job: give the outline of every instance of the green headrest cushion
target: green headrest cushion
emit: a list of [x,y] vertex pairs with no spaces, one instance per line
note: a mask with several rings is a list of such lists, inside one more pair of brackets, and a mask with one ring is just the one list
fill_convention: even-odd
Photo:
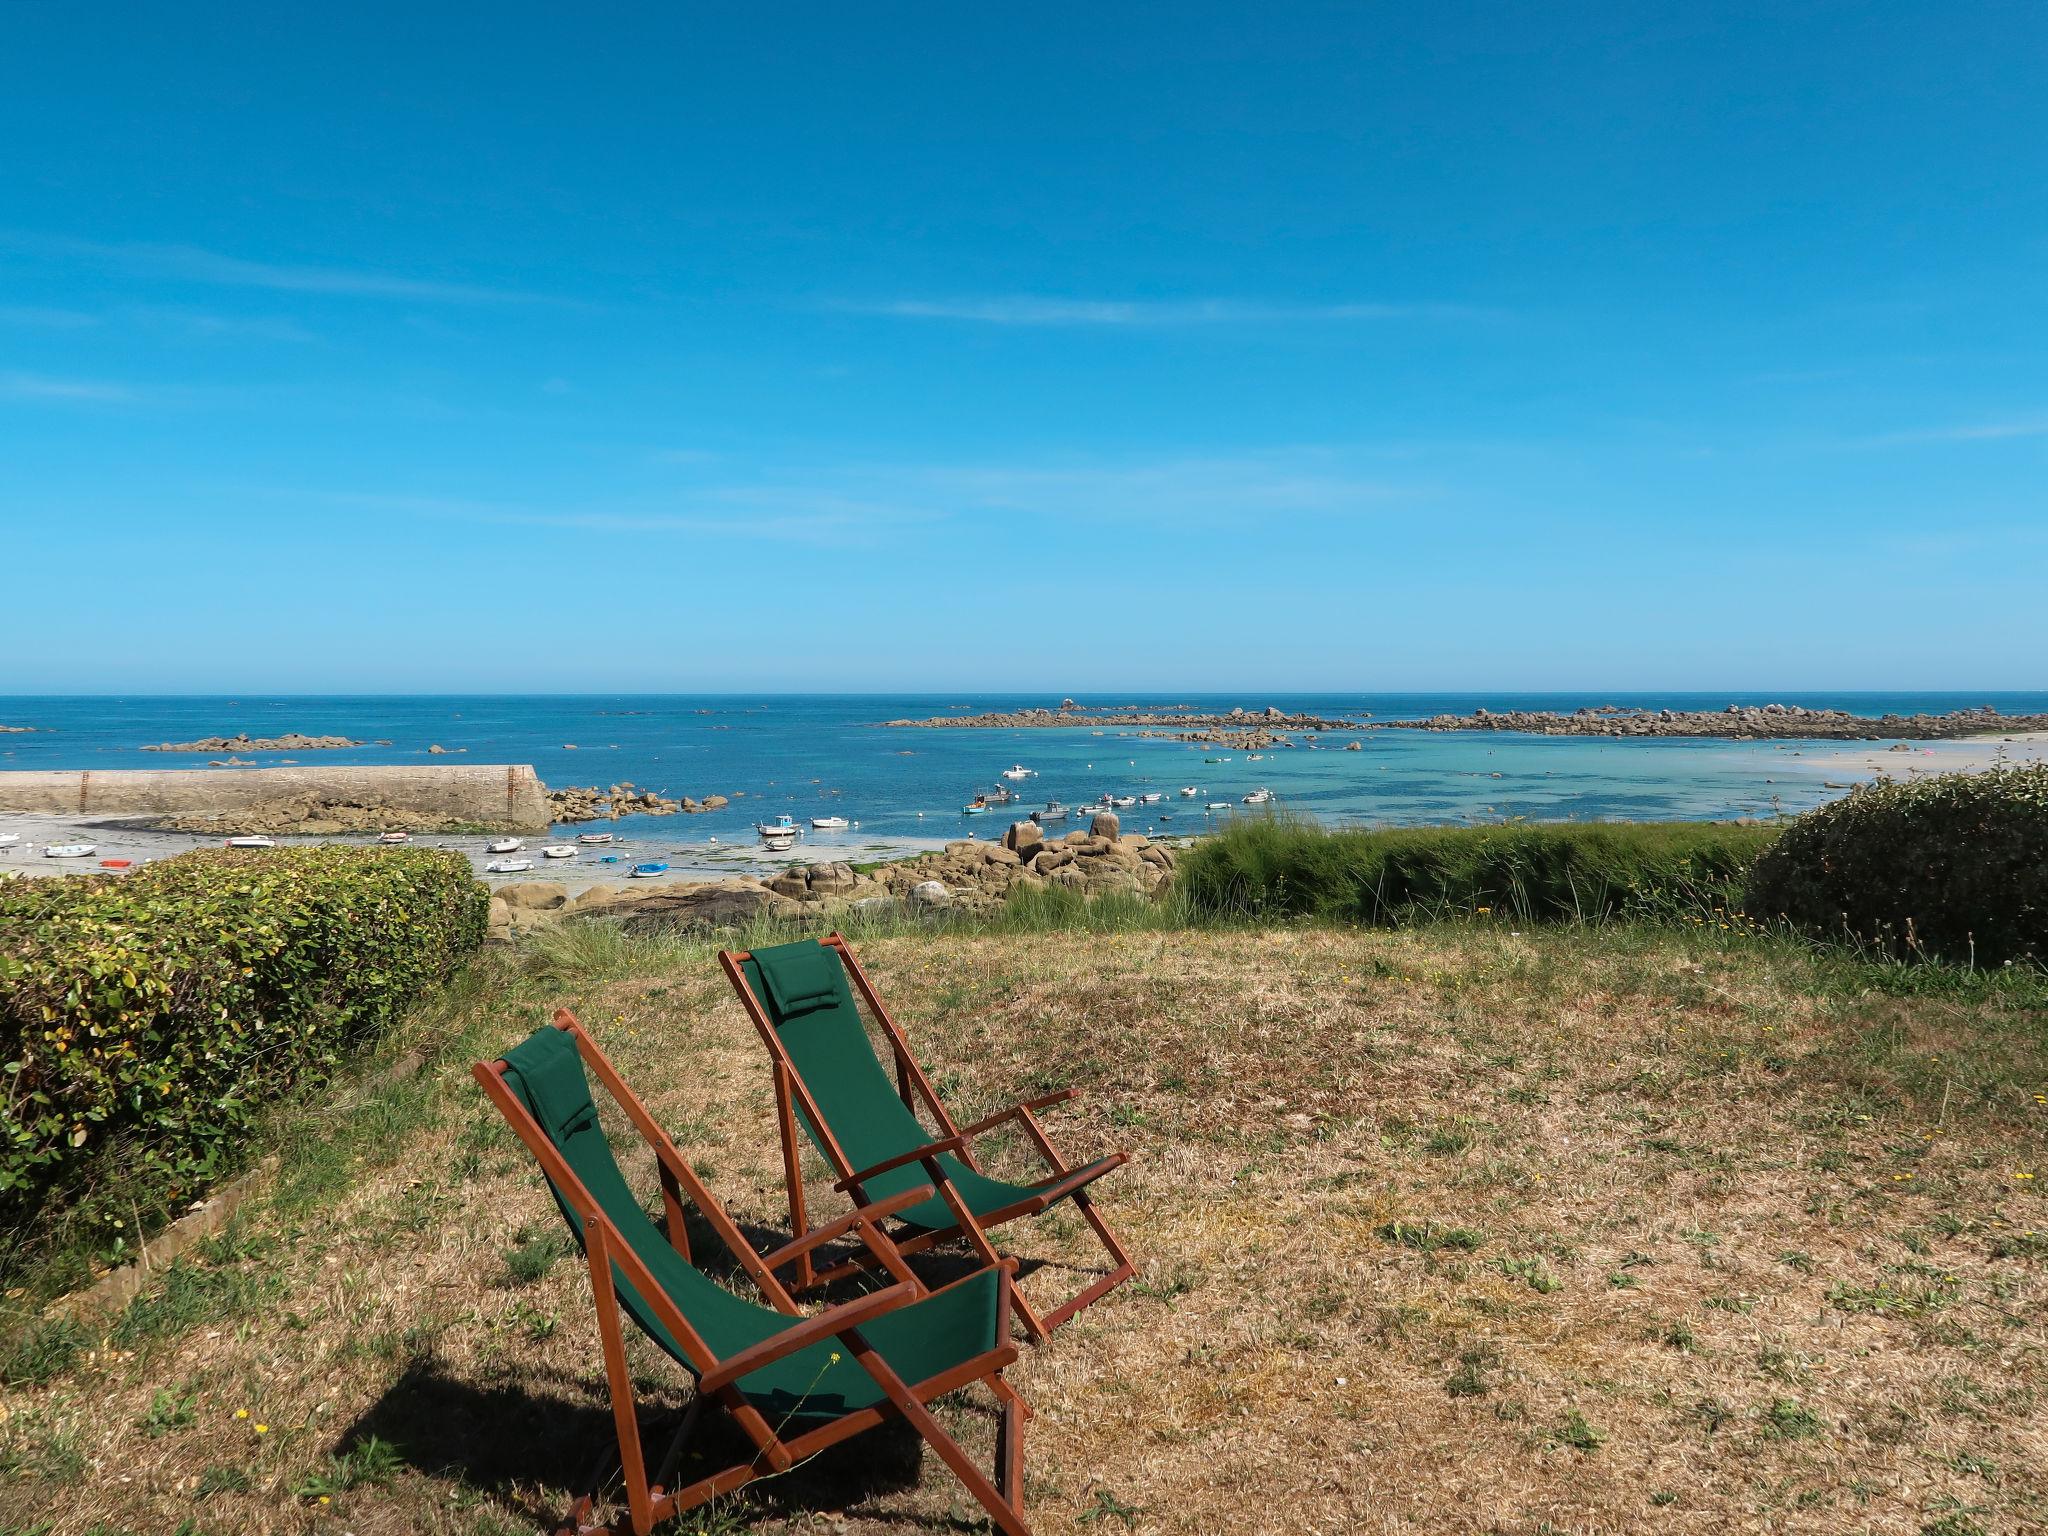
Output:
[[752,951],[752,956],[769,996],[767,1000],[780,1021],[838,1001],[844,994],[843,970],[835,952],[814,940],[803,940]]
[[559,1147],[572,1135],[594,1124],[598,1116],[575,1042],[569,1032],[545,1026],[506,1053],[507,1075],[549,1138]]

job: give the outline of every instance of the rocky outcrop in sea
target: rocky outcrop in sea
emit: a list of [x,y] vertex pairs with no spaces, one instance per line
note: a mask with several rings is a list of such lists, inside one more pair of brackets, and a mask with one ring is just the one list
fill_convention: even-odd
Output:
[[367,743],[336,735],[314,736],[291,732],[275,737],[254,739],[244,732],[233,737],[217,736],[188,742],[145,745],[138,750],[148,752],[210,752],[231,754],[253,751],[308,751],[349,749],[363,746]]
[[547,792],[552,822],[571,823],[618,819],[630,815],[651,815],[696,814],[723,809],[729,802],[725,795],[710,795],[700,801],[687,796],[671,799],[628,783],[617,783],[604,790],[595,786],[575,786]]

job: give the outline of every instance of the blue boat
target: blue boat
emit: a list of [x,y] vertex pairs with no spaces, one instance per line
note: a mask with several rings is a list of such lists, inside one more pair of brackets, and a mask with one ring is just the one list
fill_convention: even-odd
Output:
[[629,877],[640,878],[658,877],[669,872],[671,866],[666,862],[647,862],[634,865],[629,873]]

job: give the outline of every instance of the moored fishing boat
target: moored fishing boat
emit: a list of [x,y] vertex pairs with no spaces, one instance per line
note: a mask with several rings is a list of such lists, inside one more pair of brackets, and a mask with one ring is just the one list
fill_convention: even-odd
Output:
[[1163,793],[1154,791],[1144,793],[1138,796],[1139,803],[1146,804],[1156,804],[1161,802],[1163,798]]
[[810,823],[814,829],[842,829],[847,827],[851,824],[847,818],[839,816],[812,817]]
[[493,840],[486,844],[484,852],[491,854],[509,854],[518,852],[523,846],[523,841],[515,837],[506,837]]
[[19,834],[11,833],[0,834],[0,847],[10,847],[19,844],[22,840]]
[[381,845],[400,845],[409,843],[411,839],[411,833],[399,830],[393,830],[380,833],[376,841]]
[[776,816],[769,821],[757,824],[756,831],[764,837],[775,836],[786,836],[792,839],[799,835],[801,829],[790,814],[783,813]]
[[549,859],[568,859],[575,858],[579,851],[576,845],[570,844],[555,844],[542,847],[543,856]]
[[91,843],[48,844],[43,850],[44,856],[50,858],[77,858],[90,857],[97,852],[96,845]]
[[651,878],[661,876],[669,872],[670,866],[667,862],[654,861],[635,864],[629,872],[629,878]]
[[226,847],[238,849],[269,849],[277,846],[272,838],[259,834],[231,836],[226,841]]
[[1001,776],[1006,779],[1017,781],[1037,776],[1037,771],[1026,767],[1019,763],[1007,769],[1003,770]]
[[615,834],[608,832],[580,834],[577,840],[581,845],[594,846],[607,845],[613,842]]
[[530,858],[515,857],[493,859],[485,864],[485,869],[487,873],[504,874],[525,872],[534,869],[534,864]]
[[1242,803],[1246,805],[1262,805],[1268,803],[1274,799],[1273,793],[1269,789],[1261,787],[1242,797]]
[[1031,819],[1040,822],[1063,821],[1071,814],[1068,808],[1056,800],[1048,803],[1042,810],[1031,813]]

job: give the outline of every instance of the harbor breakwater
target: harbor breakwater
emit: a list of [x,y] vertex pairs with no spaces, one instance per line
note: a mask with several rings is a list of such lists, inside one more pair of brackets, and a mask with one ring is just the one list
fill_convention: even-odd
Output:
[[544,832],[550,825],[549,800],[531,765],[437,764],[414,766],[301,766],[246,769],[0,771],[0,812],[89,817],[158,817],[189,830],[214,830],[193,822],[221,818],[221,830],[260,830],[272,811],[290,810],[294,830],[308,830],[309,814],[331,807],[338,823],[352,810],[379,808],[395,828],[431,830],[450,825],[520,832]]

